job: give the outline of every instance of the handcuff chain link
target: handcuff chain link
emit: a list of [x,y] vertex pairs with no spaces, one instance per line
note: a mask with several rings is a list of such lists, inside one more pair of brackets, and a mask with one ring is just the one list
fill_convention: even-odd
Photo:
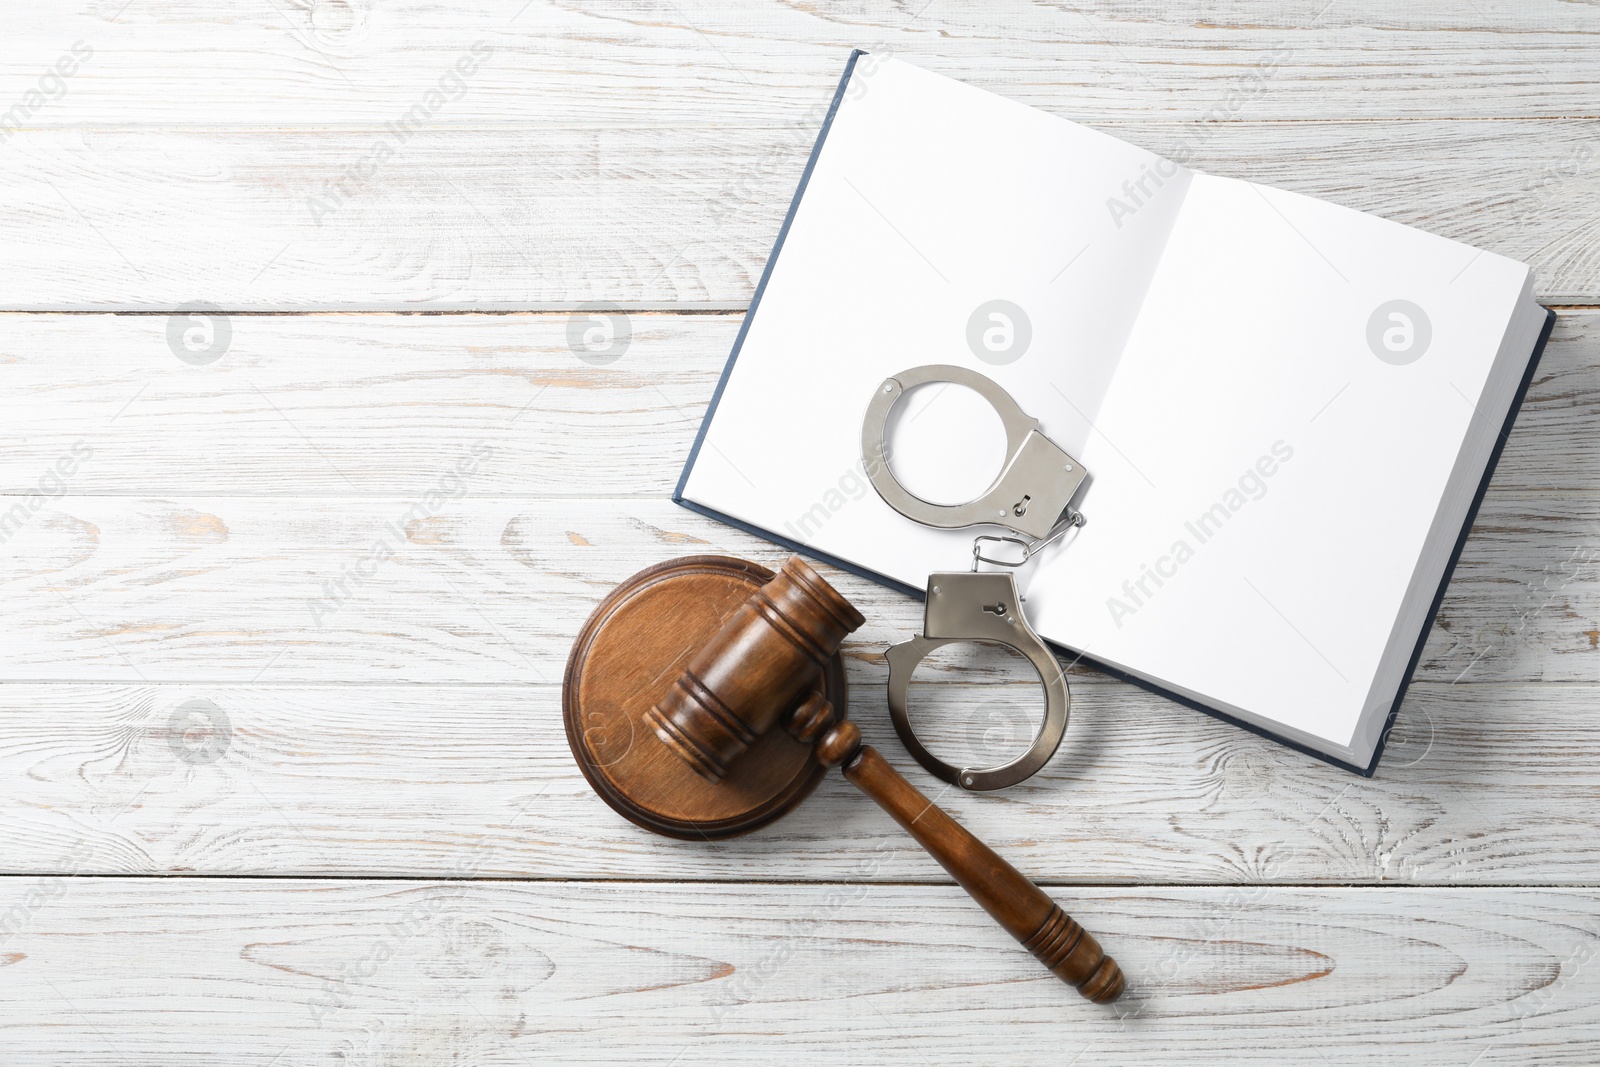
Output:
[[[1007,535],[980,535],[974,538],[972,569],[976,573],[979,563],[1014,568],[1019,568],[1027,564],[1035,554],[1061,538],[1071,529],[1083,526],[1086,520],[1081,512],[1068,506],[1058,521],[1043,537],[1033,540]],[[1020,559],[1007,559],[995,558],[984,554],[984,542],[1004,543],[1017,546],[1021,551]]]

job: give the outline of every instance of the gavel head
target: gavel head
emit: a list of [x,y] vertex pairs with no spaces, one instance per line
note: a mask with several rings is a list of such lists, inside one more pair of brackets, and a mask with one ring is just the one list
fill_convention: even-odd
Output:
[[812,692],[823,667],[837,651],[846,636],[865,622],[863,616],[804,561],[793,555],[773,578],[754,592],[696,655],[667,693],[643,717],[663,743],[707,780],[720,782],[732,761],[804,701],[804,719],[796,733],[815,736],[831,714],[826,702]]

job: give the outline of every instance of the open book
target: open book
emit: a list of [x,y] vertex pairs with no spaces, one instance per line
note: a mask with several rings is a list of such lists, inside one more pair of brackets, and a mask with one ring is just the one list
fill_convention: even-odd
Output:
[[[1047,640],[1112,672],[1369,775],[1554,316],[1534,302],[1527,266],[1389,221],[1293,193],[1193,171],[1109,136],[897,61],[854,53],[674,497],[685,505],[920,596],[930,571],[968,569],[975,535],[999,529],[931,530],[899,515],[868,487],[861,460],[862,415],[883,379],[918,364],[957,364],[990,376],[1091,474],[1074,499],[1088,523],[1017,572],[1029,622]],[[891,468],[908,490],[938,504],[977,498],[1000,471],[1005,443],[997,415],[970,389],[928,384],[903,398],[888,439]]]

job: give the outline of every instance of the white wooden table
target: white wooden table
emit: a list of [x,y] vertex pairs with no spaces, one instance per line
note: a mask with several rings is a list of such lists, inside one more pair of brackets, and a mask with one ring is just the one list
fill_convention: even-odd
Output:
[[[7,7],[0,59],[0,1059],[8,1064],[1021,1063],[1594,1063],[1600,1059],[1600,319],[1600,7],[1552,0],[1154,4],[1129,0],[789,4],[780,0],[519,0],[475,6],[417,0],[36,0]],[[559,715],[559,678],[571,635],[610,586],[646,564],[701,550],[778,562],[784,553],[667,502],[850,46],[873,47],[1224,173],[1322,196],[1530,262],[1560,320],[1456,574],[1377,777],[1365,781],[1088,671],[1076,671],[1070,743],[1042,775],[1001,795],[946,797],[952,812],[1050,890],[1123,961],[1131,991],[1115,1010],[1095,1008],[1041,971],[876,810],[837,779],[767,832],[710,847],[666,841],[623,823],[589,791],[567,752]],[[915,628],[917,603],[830,572],[870,620],[847,648],[858,720],[916,783],[932,786],[894,742],[881,703],[882,647]],[[936,671],[927,695],[949,744],[990,744],[968,726],[1032,704],[1026,677],[986,661]],[[632,333],[623,359],[594,366],[568,345],[574,308],[613,302]],[[206,319],[170,314],[199,301],[222,310]]]

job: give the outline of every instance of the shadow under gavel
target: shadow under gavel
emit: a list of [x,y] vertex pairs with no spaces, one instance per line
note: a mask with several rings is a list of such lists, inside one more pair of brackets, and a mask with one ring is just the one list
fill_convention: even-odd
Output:
[[672,751],[708,781],[718,782],[758,738],[781,724],[799,742],[814,745],[814,758],[825,767],[842,767],[843,775],[887,811],[974,899],[1051,972],[1097,1003],[1113,1002],[1125,988],[1120,966],[1058,904],[897,773],[872,746],[864,744],[856,724],[839,718],[816,687],[821,670],[864,619],[856,609],[799,557],[791,557],[779,573],[753,593],[694,656],[666,695],[643,718]]

